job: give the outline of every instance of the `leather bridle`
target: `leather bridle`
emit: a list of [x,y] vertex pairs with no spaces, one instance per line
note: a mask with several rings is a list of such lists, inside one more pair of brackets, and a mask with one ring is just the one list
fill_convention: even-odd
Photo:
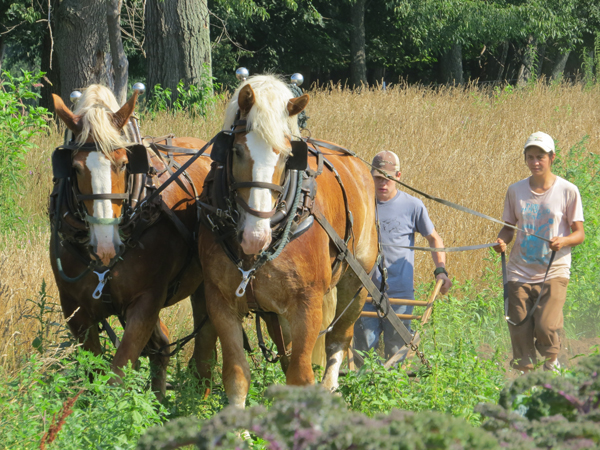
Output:
[[[211,153],[211,158],[215,161],[225,165],[225,171],[227,178],[229,191],[233,201],[241,207],[244,211],[253,216],[263,219],[271,219],[277,212],[285,194],[285,186],[290,176],[286,176],[283,185],[258,181],[250,181],[238,182],[233,178],[231,156],[235,134],[247,132],[247,121],[244,119],[240,119],[240,111],[238,111],[230,131],[223,131],[216,136],[216,140]],[[270,191],[277,192],[277,197],[275,203],[275,207],[270,211],[260,211],[250,207],[246,201],[239,195],[237,191],[244,188],[254,188],[269,189]],[[307,144],[303,141],[291,141],[292,150],[286,161],[286,174],[291,170],[306,170],[307,166]]]

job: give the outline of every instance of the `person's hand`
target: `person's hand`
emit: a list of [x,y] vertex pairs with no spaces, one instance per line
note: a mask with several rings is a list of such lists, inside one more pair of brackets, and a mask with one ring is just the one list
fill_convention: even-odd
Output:
[[553,238],[552,238],[549,246],[551,250],[558,252],[561,248],[565,247],[566,245],[565,241],[566,241],[565,237],[555,237]]
[[452,283],[448,276],[443,273],[439,273],[441,274],[436,275],[436,280],[443,280],[443,284],[440,290],[441,294],[443,295],[447,293],[450,289],[452,287]]
[[502,253],[506,251],[507,245],[502,239],[498,238],[496,242],[498,244],[492,247],[497,253]]

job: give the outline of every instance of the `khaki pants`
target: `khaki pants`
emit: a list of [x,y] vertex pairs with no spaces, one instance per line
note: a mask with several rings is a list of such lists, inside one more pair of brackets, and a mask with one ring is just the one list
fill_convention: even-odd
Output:
[[[533,369],[537,362],[536,348],[542,357],[554,356],[559,353],[561,346],[559,332],[563,327],[563,313],[562,309],[566,299],[566,293],[569,279],[565,278],[553,278],[546,281],[542,297],[531,319],[518,327],[508,324],[513,350],[513,358],[510,365],[517,369]],[[507,282],[508,294],[508,314],[512,322],[518,323],[526,317],[527,313],[533,306],[539,294],[542,283],[533,284],[514,282]]]

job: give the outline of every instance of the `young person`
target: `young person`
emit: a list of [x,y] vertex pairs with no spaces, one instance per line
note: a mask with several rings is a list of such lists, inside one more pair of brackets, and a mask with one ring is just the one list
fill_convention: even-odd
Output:
[[[377,170],[373,170],[372,175],[375,183],[377,212],[380,229],[380,242],[384,259],[384,266],[387,271],[387,294],[391,298],[414,299],[414,251],[398,247],[400,246],[414,246],[416,231],[424,236],[431,247],[444,248],[443,241],[436,231],[421,200],[397,190],[397,183],[385,177]],[[354,345],[357,350],[366,351],[377,347],[382,331],[384,334],[384,350],[386,358],[393,356],[404,344],[402,340],[387,319],[361,317],[356,323],[354,331]],[[392,177],[399,179],[401,175],[398,156],[390,151],[384,151],[377,154],[372,162],[372,166],[383,171]],[[445,267],[445,252],[431,252],[435,267],[434,278],[445,280],[441,290],[442,294],[446,294],[452,285]],[[393,310],[399,314],[411,314],[414,306],[392,305]],[[376,286],[380,286],[382,278],[378,268],[372,278]],[[366,303],[363,311],[376,311],[375,307],[370,303]],[[403,322],[410,330],[410,321]]]
[[[553,139],[547,133],[535,132],[527,140],[524,147],[525,162],[531,172],[531,176],[510,186],[506,195],[502,220],[506,223],[548,239],[550,243],[518,230],[508,265],[508,325],[513,351],[512,367],[527,373],[537,365],[536,349],[544,359],[544,370],[555,370],[560,367],[557,358],[561,345],[559,333],[563,326],[563,309],[570,274],[571,248],[584,241],[583,214],[582,202],[578,189],[575,185],[552,173],[552,164],[555,158],[555,147]],[[514,229],[505,226],[501,229],[494,249],[498,252],[505,252],[514,235]],[[519,325],[525,319],[540,295],[542,291],[539,303],[530,319]],[[543,281],[553,250],[556,254],[545,283]]]

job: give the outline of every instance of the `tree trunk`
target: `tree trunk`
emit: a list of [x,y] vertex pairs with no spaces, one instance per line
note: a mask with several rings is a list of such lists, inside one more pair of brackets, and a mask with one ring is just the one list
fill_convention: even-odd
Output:
[[128,60],[125,54],[121,37],[120,18],[120,13],[122,4],[122,0],[107,0],[106,5],[108,35],[110,46],[110,50],[112,58],[112,63],[114,74],[114,94],[120,106],[126,102],[128,78]]
[[567,62],[571,52],[569,51],[563,53],[559,53],[553,65],[550,76],[551,80],[557,80],[562,78]]
[[39,105],[46,108],[53,113],[54,109],[54,103],[52,99],[52,94],[61,95],[60,70],[56,45],[56,37],[58,32],[57,9],[61,0],[52,0],[51,5],[51,15],[50,13],[51,28],[46,25],[46,29],[42,41],[41,66],[41,71],[46,73],[42,81],[41,96]]
[[5,42],[3,36],[4,35],[0,35],[0,72],[2,68],[2,63],[5,51]]
[[462,56],[462,48],[461,44],[455,43],[447,52],[443,54],[440,61],[441,63],[441,73],[443,83],[458,85],[464,83],[463,75]]
[[163,87],[171,89],[173,100],[176,96],[176,88],[179,81],[183,80],[186,86],[192,84],[200,84],[201,76],[212,76],[209,27],[209,16],[206,0],[148,0],[146,6],[146,25],[145,30],[146,38],[145,42],[146,48],[148,75],[147,79],[149,94],[157,83]]
[[535,74],[535,66],[537,51],[537,40],[533,36],[529,36],[526,47],[525,47],[522,59],[518,77],[517,85],[522,86],[526,84]]
[[377,85],[381,86],[384,80],[385,76],[385,67],[381,66],[377,66],[372,70],[371,82],[373,85]]
[[501,82],[503,81],[503,75],[506,67],[506,63],[508,54],[509,46],[508,42],[505,41],[502,45],[501,51],[500,58],[498,62],[498,69],[495,77],[496,81]]
[[57,22],[61,24],[55,37],[55,48],[60,66],[61,96],[68,106],[70,92],[74,90],[81,90],[91,84],[98,83],[108,85],[108,74],[105,57],[108,50],[108,37],[106,23],[106,7],[104,2],[92,0],[63,0],[58,10]]
[[536,77],[540,78],[543,72],[542,71],[545,59],[547,46],[546,44],[542,44],[538,47],[537,54],[537,66],[533,69],[535,69]]
[[351,7],[352,24],[351,35],[351,75],[350,80],[351,86],[355,88],[363,85],[367,86],[366,56],[365,45],[365,6],[366,0],[356,0]]

